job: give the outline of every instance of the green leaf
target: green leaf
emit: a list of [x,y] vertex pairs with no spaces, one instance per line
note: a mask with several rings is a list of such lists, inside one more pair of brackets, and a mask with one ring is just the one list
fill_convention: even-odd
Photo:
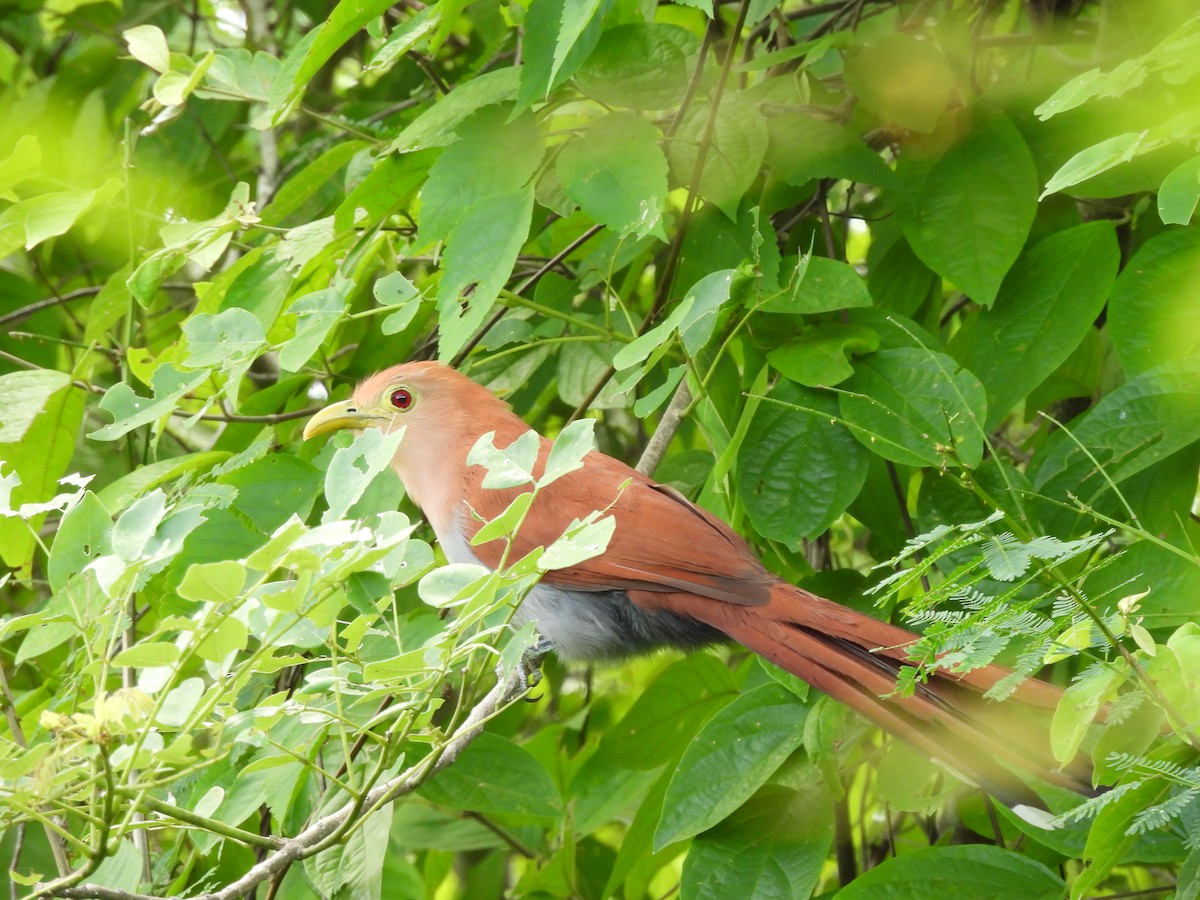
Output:
[[604,6],[601,0],[562,0],[561,26],[554,41],[554,48],[548,81],[552,84],[569,57],[575,45],[587,31],[589,26]]
[[387,434],[377,428],[367,429],[348,446],[336,450],[325,472],[324,489],[329,506],[321,521],[327,522],[346,518],[351,507],[361,499],[367,489],[381,472],[387,470],[401,445],[405,429],[401,427]]
[[1047,183],[1039,199],[1080,183],[1140,156],[1167,145],[1171,141],[1167,136],[1152,137],[1145,131],[1125,133],[1103,141],[1076,154],[1060,167]]
[[893,173],[878,154],[856,135],[841,125],[803,113],[784,112],[768,118],[770,142],[765,159],[774,174],[788,184],[803,186],[815,178],[834,178],[883,186],[891,183]]
[[774,368],[790,380],[809,387],[833,386],[850,377],[854,370],[850,360],[854,357],[879,349],[879,338],[874,330],[863,326],[847,325],[835,322],[827,322],[806,330],[801,336],[771,351],[768,355],[768,360]]
[[14,204],[0,214],[0,256],[7,256],[20,249],[30,250],[49,239],[64,234],[71,229],[82,216],[95,206],[105,203],[117,194],[124,185],[116,178],[107,180],[100,188],[88,191],[67,191],[43,193]]
[[770,784],[721,824],[694,839],[683,864],[680,894],[695,900],[727,900],[732,890],[747,897],[808,898],[818,884],[833,837],[832,806],[827,795],[816,789],[796,791]]
[[1178,727],[1185,727],[1200,714],[1200,628],[1192,621],[1177,628],[1151,662],[1148,673],[1162,692],[1174,712],[1173,723]]
[[614,113],[600,119],[583,134],[564,145],[557,159],[558,174],[567,193],[589,216],[622,236],[633,234],[640,238],[651,234],[666,242],[662,219],[667,191],[667,163],[658,142],[661,136],[657,128],[648,122],[630,114]]
[[855,269],[844,262],[824,257],[812,256],[807,259],[805,271],[797,277],[785,292],[768,300],[760,308],[763,312],[794,314],[813,314],[857,307],[868,307],[872,305],[872,299],[865,282]]
[[373,295],[376,301],[382,305],[400,307],[397,311],[387,316],[381,324],[380,329],[384,335],[391,335],[402,331],[410,325],[419,311],[422,298],[414,284],[400,272],[393,272],[376,281],[372,288]]
[[[1112,670],[1102,669],[1070,685],[1065,691],[1053,716],[1050,732],[1051,746],[1056,759],[1065,764],[1073,759],[1104,701],[1110,698],[1118,673]],[[1067,642],[1089,643],[1087,638],[1080,642],[1077,635],[1069,633],[1063,636]],[[1085,626],[1090,635],[1090,622]]]
[[537,483],[539,489],[547,486],[565,475],[582,468],[585,456],[595,448],[594,428],[596,423],[594,419],[583,418],[569,424],[562,430],[553,443],[542,474]]
[[582,62],[590,56],[601,34],[604,15],[611,4],[609,0],[601,0],[601,8],[593,15],[566,54],[556,65],[555,59],[561,30],[564,26],[568,0],[541,0],[526,8],[521,66],[519,70],[520,86],[516,109],[523,110],[545,99],[549,92],[575,73]]
[[196,645],[196,653],[201,659],[223,665],[229,656],[245,649],[248,643],[249,632],[246,624],[239,619],[227,615],[217,614],[221,616],[217,621],[215,627]]
[[837,420],[836,397],[783,381],[767,395],[773,402],[763,402],[754,414],[737,457],[738,495],[756,532],[795,547],[800,539],[822,533],[858,495],[866,477],[869,454]]
[[1188,225],[1200,200],[1200,155],[1181,164],[1165,177],[1158,192],[1158,208],[1161,221],[1165,224]]
[[428,108],[400,133],[390,146],[388,151],[405,153],[429,147],[439,147],[452,143],[456,126],[477,109],[513,99],[518,89],[519,69],[507,67],[483,74],[471,79],[439,99],[432,107]]
[[20,441],[39,414],[44,410],[51,397],[71,382],[70,375],[64,372],[39,369],[30,371],[19,371],[0,375],[0,444]]
[[983,424],[987,410],[987,398],[979,380],[947,355],[917,348],[896,348],[881,351],[858,360],[854,377],[846,382],[840,400],[841,413],[856,438],[878,455],[904,465],[937,466],[949,463],[972,469],[981,463],[983,451]]
[[[1083,416],[1071,422],[1069,431],[1056,431],[1037,452],[1028,469],[1036,491],[1054,499],[1065,499],[1069,493],[1085,503],[1094,505],[1111,487],[1200,439],[1200,359],[1193,358],[1163,365],[1136,377],[1110,393]],[[1056,534],[1076,519],[1072,510],[1047,509],[1042,512],[1043,523]]]
[[426,38],[436,31],[442,24],[442,12],[438,6],[428,6],[410,16],[392,30],[383,46],[375,51],[364,71],[370,72],[387,70],[411,50],[424,43]]
[[[701,724],[737,696],[737,686],[729,669],[712,655],[700,654],[673,663],[662,671],[654,681],[638,695],[633,705],[620,721],[602,734],[597,755],[610,763],[639,771],[654,769],[676,758],[684,749]],[[646,741],[646,735],[653,735],[653,741]]]
[[649,110],[665,109],[678,105],[686,91],[689,74],[688,57],[696,42],[690,33],[677,25],[630,23],[606,30],[576,76],[576,83],[581,91],[604,105]]
[[231,604],[243,589],[247,575],[245,566],[236,561],[225,560],[211,563],[194,564],[189,567],[177,589],[178,594],[183,598],[197,602],[224,605]]
[[584,561],[597,557],[605,551],[615,531],[616,519],[612,516],[606,516],[595,520],[582,522],[574,521],[565,534],[553,542],[538,559],[537,564],[540,571],[547,571],[573,567]]
[[435,149],[423,151],[387,155],[377,161],[373,169],[345,198],[338,206],[334,215],[334,228],[339,234],[354,227],[369,228],[379,223],[398,209],[409,206],[426,179],[429,171],[439,152]]
[[295,334],[278,348],[279,367],[287,372],[298,372],[314,356],[329,334],[345,313],[348,296],[354,285],[350,280],[335,279],[334,285],[299,298],[288,308],[287,313],[296,317]]
[[232,507],[247,517],[263,535],[272,532],[295,514],[303,518],[307,516],[320,490],[321,478],[319,471],[309,463],[285,452],[280,451],[219,477],[218,483],[235,487],[238,491]]
[[364,141],[343,141],[326,150],[283,183],[260,214],[264,225],[281,226],[287,218],[302,208],[319,191],[328,186],[338,173],[348,165],[354,157],[372,146]]
[[484,732],[471,742],[456,761],[422,786],[418,793],[426,799],[452,808],[487,814],[515,815],[542,818],[556,818],[562,815],[561,799],[557,789],[543,765],[527,750],[500,736]]
[[509,276],[529,232],[533,208],[533,189],[528,187],[511,193],[494,195],[466,211],[447,239],[444,257],[444,269],[438,292],[439,330],[439,359],[447,363],[466,343],[486,318]]
[[130,50],[130,55],[144,66],[148,66],[156,72],[166,72],[170,66],[170,49],[167,45],[167,37],[157,25],[139,25],[120,33],[125,39],[125,44]]
[[188,354],[183,363],[191,368],[218,367],[225,369],[233,369],[243,364],[248,365],[266,344],[266,337],[263,327],[256,316],[242,308],[232,307],[214,315],[202,314],[194,315],[183,324],[182,328],[187,340]]
[[712,717],[693,738],[676,767],[664,800],[663,811],[654,839],[654,850],[705,831],[723,820],[750,798],[803,741],[803,724],[808,711],[789,690],[776,683],[769,683],[741,694]]
[[540,445],[539,436],[531,430],[525,432],[502,449],[496,445],[494,431],[481,436],[472,447],[467,456],[466,463],[468,467],[479,465],[487,470],[481,485],[487,489],[498,489],[511,488],[534,483],[533,471]]
[[903,154],[896,171],[898,191],[896,198],[897,215],[904,234],[913,251],[930,268],[952,282],[979,305],[991,306],[1005,275],[1023,247],[1037,210],[1037,173],[1028,147],[1015,127],[1004,116],[976,113],[971,131],[959,142],[939,156],[931,157],[910,153]]
[[1130,832],[1130,826],[1137,815],[1164,799],[1172,784],[1166,779],[1150,779],[1129,790],[1105,806],[1096,817],[1088,834],[1082,857],[1087,866],[1071,884],[1070,897],[1074,900],[1092,896],[1094,889],[1101,885],[1115,866],[1119,864],[1133,845],[1139,841],[1139,835]]
[[839,900],[927,900],[931,897],[986,897],[990,900],[1061,900],[1066,887],[1061,879],[1042,864],[1028,857],[993,846],[968,845],[930,847],[889,859],[862,874],[837,894]]
[[141,466],[108,485],[97,493],[98,499],[110,513],[115,515],[127,507],[132,501],[145,492],[161,485],[178,479],[187,473],[205,471],[230,458],[231,454],[227,451],[206,451],[184,455]]
[[966,325],[951,344],[950,352],[981,380],[988,394],[989,429],[996,427],[1016,404],[1063,364],[1084,339],[1104,305],[1116,276],[1120,255],[1111,222],[1093,222],[1054,233],[1023,254],[1006,277],[992,309],[982,311]]
[[40,143],[35,135],[27,134],[19,137],[8,156],[0,161],[0,198],[17,203],[18,197],[12,188],[38,175],[41,171],[42,155]]
[[178,400],[201,385],[210,376],[207,370],[194,373],[182,373],[170,364],[159,366],[151,377],[151,394],[150,398],[140,397],[126,382],[120,382],[109,389],[99,403],[99,408],[111,414],[115,421],[92,432],[87,436],[95,440],[107,441],[117,439],[134,429],[171,413],[175,408]]
[[471,546],[478,546],[500,538],[510,537],[516,534],[536,495],[532,490],[517,495],[502,513],[482,526],[471,539]]
[[[5,460],[14,469],[21,482],[12,489],[10,503],[14,508],[26,503],[43,503],[58,494],[58,479],[63,476],[74,454],[87,402],[83,391],[69,384],[47,398],[42,408],[24,430],[20,441],[0,443],[0,460]],[[0,558],[13,569],[26,567],[31,560],[36,546],[36,537],[45,518],[45,512],[26,518],[0,516]]]
[[461,563],[442,566],[426,574],[418,583],[418,592],[422,601],[428,605],[440,608],[449,607],[471,597],[494,595],[496,578],[494,573],[481,565],[470,563]]
[[1132,377],[1170,360],[1181,360],[1194,354],[1200,346],[1200,305],[1194,301],[1200,282],[1200,231],[1190,228],[1168,230],[1151,238],[1137,251],[1118,277],[1109,302],[1109,329],[1117,355],[1128,377]]
[[179,659],[181,651],[175,644],[159,642],[145,642],[133,646],[128,649],[117,654],[111,662],[112,666],[117,667],[143,668],[169,666]]
[[935,273],[916,257],[907,241],[901,237],[891,244],[878,261],[871,260],[868,283],[876,307],[883,310],[889,310],[904,316],[912,316],[938,288],[936,296],[940,297],[940,280]]
[[[463,121],[456,130],[459,140],[446,149],[433,165],[421,194],[420,241],[430,243],[447,239],[462,220],[476,207],[497,196],[508,195],[523,188],[537,169],[542,159],[542,138],[533,115],[526,113],[509,122],[506,108],[489,107],[480,110]],[[496,160],[505,160],[504,166],[496,166]]]
[[112,521],[103,503],[91,491],[87,491],[76,505],[64,515],[55,536],[47,564],[47,575],[52,592],[59,592],[71,576],[79,574],[95,559],[111,552],[111,541]]
[[297,43],[285,61],[281,76],[272,91],[270,106],[273,112],[278,112],[303,93],[312,79],[331,57],[373,18],[383,15],[392,4],[383,0],[341,0],[332,12],[311,31],[304,40]]
[[845,83],[858,97],[860,104],[885,123],[914,131],[928,133],[934,130],[946,109],[956,85],[956,75],[934,41],[920,40],[908,33],[893,33],[871,42],[848,54],[845,65]]
[[[723,211],[729,219],[736,221],[738,207],[757,176],[767,148],[768,138],[767,124],[758,106],[741,100],[735,92],[727,92],[718,111],[709,148],[700,175],[698,187],[700,195]],[[680,184],[691,185],[710,110],[709,105],[697,103],[691,107],[669,147],[668,154],[673,175]]]
[[1061,113],[1076,108],[1094,97],[1119,96],[1143,83],[1147,73],[1141,60],[1135,58],[1121,63],[1107,73],[1103,73],[1097,68],[1093,68],[1069,81],[1035,109],[1035,114],[1043,121]]

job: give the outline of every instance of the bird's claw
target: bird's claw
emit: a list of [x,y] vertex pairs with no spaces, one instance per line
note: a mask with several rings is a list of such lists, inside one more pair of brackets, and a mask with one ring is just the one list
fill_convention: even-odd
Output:
[[[542,681],[542,674],[540,664],[548,652],[553,649],[553,645],[545,637],[539,637],[538,641],[529,647],[524,653],[518,666],[518,671],[528,691],[534,689]],[[525,698],[527,702],[535,702],[541,699],[541,695],[530,695]]]

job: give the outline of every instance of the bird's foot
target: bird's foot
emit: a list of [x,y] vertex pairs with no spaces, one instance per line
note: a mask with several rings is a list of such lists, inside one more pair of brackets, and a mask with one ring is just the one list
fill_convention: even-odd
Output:
[[[522,656],[518,670],[528,690],[535,688],[543,680],[540,665],[545,656],[553,649],[553,644],[544,637],[539,637],[537,641],[526,650]],[[535,702],[540,699],[540,695],[536,696],[531,695],[526,697],[527,702]]]

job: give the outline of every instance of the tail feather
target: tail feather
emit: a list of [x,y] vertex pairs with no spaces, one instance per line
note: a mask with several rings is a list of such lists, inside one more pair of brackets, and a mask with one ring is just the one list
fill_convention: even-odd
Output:
[[904,651],[918,636],[781,582],[771,588],[771,601],[759,607],[739,606],[689,595],[673,594],[640,595],[636,601],[700,619],[912,744],[1007,803],[1041,805],[1035,793],[1005,763],[1043,780],[1083,794],[1091,794],[1090,767],[1079,765],[1065,771],[1056,766],[1049,751],[1045,710],[1055,708],[1061,691],[1047,683],[1027,678],[1010,698],[1017,702],[991,703],[980,696],[1011,672],[998,665],[985,666],[965,674],[935,673],[906,697],[895,694],[899,667],[913,664]]

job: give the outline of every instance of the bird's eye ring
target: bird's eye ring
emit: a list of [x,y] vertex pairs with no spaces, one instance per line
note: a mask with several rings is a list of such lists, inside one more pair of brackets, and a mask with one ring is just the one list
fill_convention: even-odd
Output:
[[392,406],[398,410],[405,411],[412,407],[414,400],[413,394],[407,388],[397,388],[390,393],[389,399]]

